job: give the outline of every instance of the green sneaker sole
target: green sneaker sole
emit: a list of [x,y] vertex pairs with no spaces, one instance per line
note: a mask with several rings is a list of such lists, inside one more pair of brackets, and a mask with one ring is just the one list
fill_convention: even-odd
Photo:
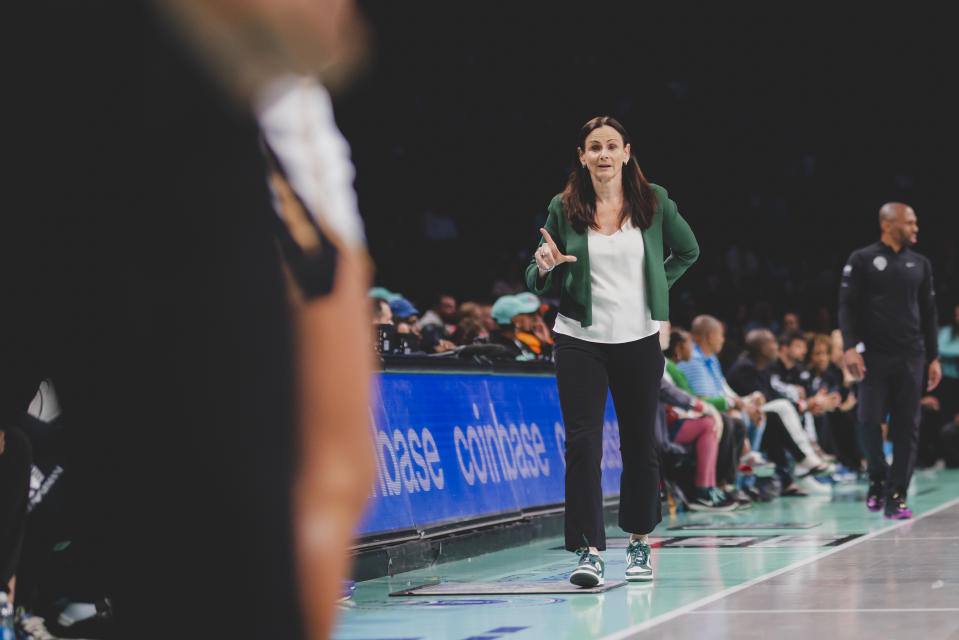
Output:
[[590,571],[576,570],[570,575],[570,582],[577,586],[589,588],[599,586],[604,584],[604,578]]

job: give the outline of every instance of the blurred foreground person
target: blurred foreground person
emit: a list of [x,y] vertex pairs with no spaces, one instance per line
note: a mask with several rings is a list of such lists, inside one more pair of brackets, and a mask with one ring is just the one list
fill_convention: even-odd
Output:
[[26,87],[33,109],[28,122],[36,137],[22,155],[25,192],[46,195],[31,200],[29,214],[2,219],[3,294],[20,312],[4,315],[0,336],[0,418],[23,409],[42,377],[55,381],[67,421],[78,508],[86,516],[78,536],[99,542],[104,551],[98,577],[109,587],[119,638],[327,638],[349,561],[348,544],[371,484],[372,454],[367,423],[369,375],[369,267],[361,229],[341,159],[327,158],[328,149],[342,150],[328,124],[324,141],[300,135],[315,123],[298,120],[291,127],[283,112],[306,106],[303,118],[330,119],[323,87],[304,76],[342,57],[335,40],[347,32],[337,17],[351,13],[349,3],[211,0],[158,6],[181,9],[162,17],[146,2],[61,3],[55,22],[38,21],[36,85]]
[[[928,375],[926,390],[931,391],[939,384],[942,374],[938,351],[938,331],[931,261],[910,248],[917,242],[918,227],[916,214],[911,207],[901,203],[886,203],[879,211],[880,240],[851,254],[843,270],[839,299],[839,321],[845,348],[844,361],[853,375],[861,380],[858,397],[858,428],[870,479],[866,505],[870,511],[884,510],[885,518],[906,519],[913,515],[906,503],[906,495],[916,461],[919,434],[920,404],[923,382]],[[893,444],[893,461],[891,466],[885,461],[881,425],[889,415],[889,438]]]

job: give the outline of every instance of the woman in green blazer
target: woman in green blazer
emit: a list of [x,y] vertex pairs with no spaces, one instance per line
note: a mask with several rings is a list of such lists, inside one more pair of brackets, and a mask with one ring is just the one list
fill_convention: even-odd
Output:
[[607,391],[612,395],[618,421],[622,462],[619,525],[631,535],[627,551],[627,581],[652,581],[648,535],[660,521],[658,448],[654,431],[658,392],[665,365],[658,338],[659,321],[668,319],[668,290],[699,256],[696,239],[664,188],[648,183],[632,155],[626,128],[610,116],[590,119],[580,132],[572,170],[565,190],[551,200],[542,239],[526,272],[526,284],[537,296],[559,289],[559,312],[554,326],[557,381],[566,435],[566,549],[579,553],[579,563],[569,577],[572,583],[589,588],[604,583],[604,564],[599,552],[605,550],[601,478],[604,415]]

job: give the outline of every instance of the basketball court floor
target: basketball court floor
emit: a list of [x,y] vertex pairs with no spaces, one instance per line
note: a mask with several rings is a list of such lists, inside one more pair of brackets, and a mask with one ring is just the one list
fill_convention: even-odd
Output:
[[687,513],[667,517],[653,533],[654,584],[619,584],[625,567],[624,534],[616,528],[607,529],[606,590],[599,593],[571,593],[566,578],[576,561],[574,554],[564,551],[559,537],[415,571],[358,583],[353,599],[345,604],[333,635],[334,640],[560,640],[650,638],[771,638],[775,640],[853,638],[959,639],[959,470],[917,471],[908,500],[917,518],[897,523],[868,512],[863,505],[865,483],[851,483],[835,488],[831,496],[780,499],[745,510],[719,514]]

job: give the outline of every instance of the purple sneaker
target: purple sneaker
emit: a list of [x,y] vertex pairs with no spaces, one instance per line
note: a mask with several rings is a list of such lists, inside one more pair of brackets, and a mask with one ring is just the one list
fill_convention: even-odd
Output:
[[890,496],[886,504],[884,517],[887,519],[900,520],[913,518],[913,512],[906,506],[904,498],[897,493]]
[[867,495],[866,504],[868,510],[872,512],[877,512],[883,509],[884,503],[884,486],[882,482],[871,482]]

